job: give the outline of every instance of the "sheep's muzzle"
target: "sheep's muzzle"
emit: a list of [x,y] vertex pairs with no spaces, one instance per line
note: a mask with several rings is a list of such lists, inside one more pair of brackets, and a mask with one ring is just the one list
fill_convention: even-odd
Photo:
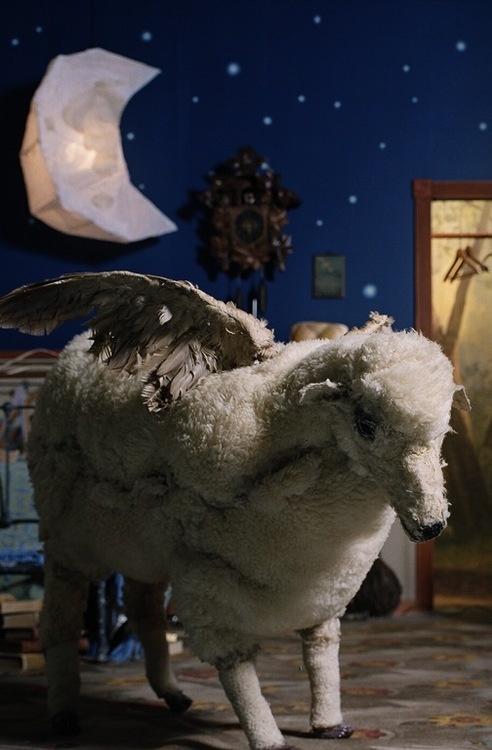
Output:
[[415,540],[418,542],[423,541],[427,541],[431,540],[435,538],[442,532],[446,525],[443,521],[439,521],[431,524],[417,527],[414,534]]
[[429,541],[439,536],[446,526],[447,525],[445,521],[436,521],[431,523],[410,528],[402,522],[402,524],[406,533],[411,540],[416,543]]

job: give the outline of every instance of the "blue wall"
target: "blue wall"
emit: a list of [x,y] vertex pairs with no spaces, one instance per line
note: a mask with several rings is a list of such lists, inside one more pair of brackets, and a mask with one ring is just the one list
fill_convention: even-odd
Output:
[[[0,60],[2,203],[0,210],[0,293],[29,282],[79,270],[127,269],[189,279],[214,296],[226,298],[230,285],[224,274],[212,281],[197,260],[197,222],[181,218],[190,190],[205,190],[208,170],[249,144],[281,173],[283,184],[298,193],[303,205],[290,212],[287,230],[293,239],[294,253],[287,259],[287,270],[269,284],[267,318],[281,340],[288,337],[290,324],[299,319],[332,319],[359,326],[372,308],[395,316],[398,329],[413,324],[413,208],[410,182],[415,178],[473,180],[492,179],[492,2],[488,0],[137,0],[10,0],[1,7]],[[163,72],[130,101],[122,117],[122,138],[132,180],[180,228],[176,233],[135,245],[126,246],[72,239],[30,219],[17,156],[31,97],[52,57],[96,46],[159,67]],[[311,298],[312,255],[325,252],[344,253],[347,265],[346,297],[338,301]],[[1,332],[1,349],[30,348],[42,342],[13,332]],[[44,345],[59,347],[74,330],[69,327],[43,341]],[[363,295],[367,284],[378,289],[374,298]],[[236,75],[228,73],[230,63],[236,63]]]

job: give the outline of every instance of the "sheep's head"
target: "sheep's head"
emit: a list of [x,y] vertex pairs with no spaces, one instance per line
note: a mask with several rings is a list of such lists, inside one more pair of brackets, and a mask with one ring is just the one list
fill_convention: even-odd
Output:
[[299,370],[311,367],[317,376],[300,389],[302,404],[316,404],[320,419],[324,405],[329,411],[326,418],[338,446],[349,457],[351,470],[373,482],[387,495],[409,536],[415,541],[430,539],[444,528],[448,512],[445,495],[440,454],[443,438],[448,431],[451,406],[456,400],[466,407],[466,397],[462,388],[454,384],[451,364],[438,345],[415,332],[394,332],[384,327],[374,331],[351,332],[344,337],[316,350],[300,365]]

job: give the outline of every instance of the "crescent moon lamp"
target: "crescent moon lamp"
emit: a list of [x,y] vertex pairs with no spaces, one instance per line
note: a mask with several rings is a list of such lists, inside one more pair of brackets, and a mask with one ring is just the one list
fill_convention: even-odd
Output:
[[140,192],[131,182],[121,143],[120,122],[122,113],[127,103],[135,93],[160,73],[158,69],[99,48],[93,48],[73,54],[58,56],[51,61],[31,103],[20,154],[30,213],[49,226],[66,234],[114,242],[129,243],[175,231],[177,226]]

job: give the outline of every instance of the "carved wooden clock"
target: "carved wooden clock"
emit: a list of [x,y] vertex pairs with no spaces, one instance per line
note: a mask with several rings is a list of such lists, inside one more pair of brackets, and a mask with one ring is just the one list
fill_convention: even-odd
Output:
[[281,232],[287,221],[287,211],[298,206],[300,202],[298,196],[292,191],[281,187],[279,175],[275,173],[266,160],[249,147],[244,147],[233,157],[210,174],[211,185],[209,189],[199,194],[199,198],[211,211],[212,234],[209,249],[211,254],[219,263],[221,270],[241,273],[252,270],[285,270],[285,258],[292,251],[291,238]]

